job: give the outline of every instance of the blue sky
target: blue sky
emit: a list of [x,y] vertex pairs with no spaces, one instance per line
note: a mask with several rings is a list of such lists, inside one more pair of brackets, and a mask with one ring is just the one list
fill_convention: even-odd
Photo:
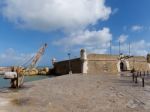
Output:
[[150,0],[90,0],[92,1],[86,0],[62,0],[64,1],[56,0],[0,0],[0,62],[0,66],[18,65],[27,59],[33,56],[37,51],[45,42],[49,44],[44,55],[38,65],[51,65],[51,60],[54,56],[58,60],[68,59],[67,53],[71,52],[71,57],[73,58],[79,56],[79,52],[80,48],[86,48],[88,53],[109,53],[109,43],[112,39],[112,53],[117,55],[118,51],[118,41],[122,42],[121,43],[121,49],[123,53],[128,54],[128,44],[130,41],[132,50],[131,51],[132,55],[145,55],[149,52],[150,42],[149,36],[150,34],[150,17],[149,13],[150,7]]

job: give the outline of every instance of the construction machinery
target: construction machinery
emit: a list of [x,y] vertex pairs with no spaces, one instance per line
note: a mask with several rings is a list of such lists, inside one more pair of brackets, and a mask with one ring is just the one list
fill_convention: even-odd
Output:
[[22,70],[22,74],[27,75],[34,75],[38,74],[38,69],[37,71],[36,66],[41,57],[43,56],[47,47],[47,43],[45,43],[39,50],[35,55],[34,57],[29,60],[29,62],[28,60],[29,64],[31,59],[31,64],[30,64],[24,69]]
[[11,87],[16,88],[21,87],[23,85],[24,79],[24,75],[25,75],[29,74],[28,75],[32,74],[30,75],[34,74],[38,74],[38,70],[36,69],[35,68],[35,67],[37,63],[43,55],[45,51],[46,47],[47,49],[47,44],[45,43],[39,50],[32,59],[29,59],[32,61],[31,64],[30,64],[25,68],[20,66],[18,67],[12,67],[12,71],[10,72],[5,72],[4,77],[4,79],[10,79],[11,81]]
[[34,68],[41,57],[44,53],[46,48],[47,48],[47,43],[45,43],[39,50],[33,59],[31,65],[30,63],[29,69],[30,69]]

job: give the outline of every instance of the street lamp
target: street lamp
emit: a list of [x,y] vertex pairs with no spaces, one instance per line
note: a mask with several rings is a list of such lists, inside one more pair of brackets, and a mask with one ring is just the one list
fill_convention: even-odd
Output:
[[71,53],[68,53],[69,61],[68,60],[69,64],[69,74],[72,74],[71,67],[71,63],[70,59]]
[[133,69],[135,69],[135,59],[133,55]]

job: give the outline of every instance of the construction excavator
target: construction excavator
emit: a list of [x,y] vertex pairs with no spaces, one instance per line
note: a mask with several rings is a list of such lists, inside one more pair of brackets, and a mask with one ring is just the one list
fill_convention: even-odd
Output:
[[30,64],[25,68],[21,67],[23,66],[12,67],[12,71],[10,72],[5,72],[4,75],[4,79],[10,79],[11,88],[18,88],[22,87],[22,86],[24,82],[24,75],[31,73],[34,69],[37,63],[44,54],[45,52],[46,47],[47,49],[47,43],[45,43],[39,50],[32,59],[31,62],[32,60],[31,64]]

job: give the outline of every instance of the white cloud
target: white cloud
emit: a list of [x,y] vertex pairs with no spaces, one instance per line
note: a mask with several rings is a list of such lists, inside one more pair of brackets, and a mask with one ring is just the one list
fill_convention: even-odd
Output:
[[146,56],[149,51],[150,43],[145,41],[146,40],[142,40],[132,43],[133,54],[142,56]]
[[19,66],[24,63],[26,63],[24,62],[28,60],[35,55],[34,54],[34,53],[27,54],[23,53],[19,53],[12,48],[7,48],[9,49],[5,50],[5,52],[1,53],[0,56],[0,64],[4,66],[6,65],[9,66],[16,65],[14,66]]
[[69,30],[72,29],[77,29],[84,28],[90,24],[95,24],[99,20],[107,20],[109,17],[111,13],[111,8],[106,6],[105,5],[105,0],[3,0],[3,4],[4,4],[1,9],[1,11],[4,17],[5,17],[10,21],[16,24],[20,27],[32,29],[37,30],[42,30],[47,31],[61,29]]
[[139,31],[143,30],[143,26],[137,25],[133,25],[135,26],[132,26],[131,30],[134,31]]
[[71,34],[70,36],[54,42],[55,45],[62,45],[68,47],[74,47],[76,48],[78,46],[82,48],[82,47],[85,48],[91,52],[93,52],[106,53],[107,51],[108,46],[109,48],[109,43],[111,39],[112,41],[112,34],[110,32],[109,28],[103,28],[102,30],[94,31],[88,31],[90,30],[83,31],[79,31],[81,32]]
[[118,41],[118,42],[123,43],[127,40],[128,36],[129,35],[125,35],[123,34],[119,36]]
[[[130,43],[130,47],[131,55],[142,56],[146,56],[149,51],[150,43],[145,41],[146,40],[138,40],[140,41],[136,41],[132,43]],[[129,44],[127,43],[123,43],[122,45],[121,43],[120,49],[121,47],[121,52],[125,54],[129,54]],[[113,51],[113,52],[118,53],[119,47],[120,46],[114,46],[112,47]]]

